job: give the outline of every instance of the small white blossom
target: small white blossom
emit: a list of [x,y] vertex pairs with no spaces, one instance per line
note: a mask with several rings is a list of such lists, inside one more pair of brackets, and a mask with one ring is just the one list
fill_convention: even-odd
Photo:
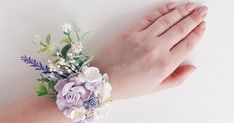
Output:
[[67,53],[67,56],[70,57],[72,56],[72,53]]
[[69,69],[66,71],[69,73],[71,73],[71,70]]
[[58,72],[60,75],[64,73],[61,71]]
[[57,51],[56,54],[58,56],[61,54]]
[[65,23],[63,26],[63,31],[64,33],[69,35],[71,33],[71,29],[72,27],[69,23]]
[[48,60],[48,63],[52,63],[51,60]]
[[70,63],[75,63],[75,60],[71,60]]

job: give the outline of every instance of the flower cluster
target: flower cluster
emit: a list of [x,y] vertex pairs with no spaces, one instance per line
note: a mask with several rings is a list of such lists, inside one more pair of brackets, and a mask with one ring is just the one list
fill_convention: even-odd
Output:
[[43,66],[42,63],[30,58],[31,57],[23,56],[21,58],[25,63],[29,64],[37,70],[41,71],[41,77],[37,80],[41,83],[36,87],[36,93],[40,96],[48,95],[51,99],[55,99],[58,109],[62,111],[66,117],[78,123],[87,123],[92,121],[95,119],[104,118],[109,112],[109,108],[112,101],[111,92],[112,89],[109,83],[107,74],[101,74],[98,68],[88,65],[92,57],[84,53],[84,50],[81,42],[85,34],[82,34],[79,28],[75,25],[68,24],[64,24],[63,29],[64,37],[62,41],[65,45],[61,48],[60,48],[50,42],[50,35],[47,35],[45,41],[42,41],[40,37],[36,36],[34,40],[33,40],[35,44],[40,46],[37,52],[46,52],[50,58],[48,61],[48,65]]

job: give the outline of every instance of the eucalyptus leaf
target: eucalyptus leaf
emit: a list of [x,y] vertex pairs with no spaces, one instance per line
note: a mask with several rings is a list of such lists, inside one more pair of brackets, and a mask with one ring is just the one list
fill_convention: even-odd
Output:
[[82,65],[86,64],[92,60],[92,56],[88,55],[83,55],[85,56],[80,56],[72,58],[76,61],[76,64],[77,62],[80,66],[84,66]]
[[70,48],[71,48],[71,44],[68,44],[64,46],[61,51],[62,56],[65,58],[67,57],[67,54]]
[[37,53],[46,52],[48,48],[46,47],[42,48],[37,49]]
[[38,96],[43,96],[48,94],[48,92],[46,86],[43,84],[39,84],[36,88],[36,90],[35,90]]

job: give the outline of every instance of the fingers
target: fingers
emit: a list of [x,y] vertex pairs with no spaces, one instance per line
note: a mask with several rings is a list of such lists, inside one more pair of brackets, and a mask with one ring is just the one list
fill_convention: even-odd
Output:
[[182,65],[184,66],[180,66],[168,77],[160,84],[158,90],[157,88],[157,92],[159,90],[166,89],[178,86],[182,84],[185,80],[185,79],[189,77],[189,75],[195,71],[196,67],[192,65]]
[[172,11],[156,20],[146,31],[147,31],[153,34],[153,35],[157,35],[157,36],[161,34],[167,30],[172,26],[182,19],[183,18],[190,14],[195,8],[196,7],[195,3],[192,3],[191,2],[181,5]]
[[169,3],[168,3],[157,8],[151,12],[141,20],[133,26],[134,27],[130,30],[137,31],[142,31],[147,28],[160,17],[174,9],[176,6],[175,2],[171,2]]
[[206,6],[202,6],[198,8],[189,15],[172,27],[166,32],[160,36],[160,38],[165,39],[169,40],[168,41],[166,44],[166,46],[170,49],[181,40],[186,37],[189,33],[203,21],[204,17],[207,13],[208,8]]
[[194,48],[198,42],[201,38],[204,32],[205,28],[205,23],[204,21],[198,26],[187,36],[171,49],[172,56],[173,56],[180,61],[177,62],[180,62],[184,60],[184,58],[186,58]]

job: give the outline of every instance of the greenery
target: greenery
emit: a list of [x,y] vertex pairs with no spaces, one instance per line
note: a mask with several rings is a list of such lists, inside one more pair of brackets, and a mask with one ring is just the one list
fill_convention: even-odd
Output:
[[[46,35],[45,39],[43,40],[37,35],[34,37],[33,42],[37,47],[36,52],[39,53],[46,53],[49,57],[50,58],[48,66],[43,66],[41,63],[34,60],[25,56],[20,58],[23,60],[28,64],[31,64],[31,66],[36,68],[37,70],[41,70],[42,73],[40,78],[36,80],[40,82],[38,85],[35,90],[38,96],[42,96],[46,95],[50,97],[52,99],[56,99],[57,92],[54,88],[58,80],[66,78],[70,75],[74,73],[79,72],[81,67],[85,65],[86,65],[92,60],[92,56],[88,55],[85,54],[81,42],[84,38],[90,32],[82,33],[82,32],[79,27],[76,23],[75,23],[71,25],[69,24],[64,24],[63,29],[63,33],[64,35],[59,45],[51,42],[51,36],[50,34]],[[48,74],[45,77],[44,74]],[[62,44],[62,47],[58,47],[61,46]]]

